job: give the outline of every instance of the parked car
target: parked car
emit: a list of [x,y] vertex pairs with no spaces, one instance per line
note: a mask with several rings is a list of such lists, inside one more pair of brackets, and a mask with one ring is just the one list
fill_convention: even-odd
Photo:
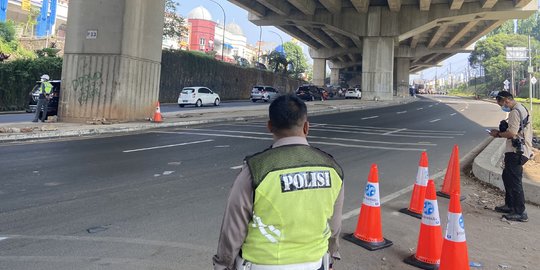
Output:
[[261,100],[265,102],[268,102],[275,99],[280,95],[279,91],[274,88],[271,86],[254,86],[251,92],[250,98],[252,102],[256,102],[259,100]]
[[296,95],[301,99],[306,101],[323,100],[323,94],[317,87],[312,85],[307,85],[309,86],[300,86],[296,91]]
[[348,99],[350,98],[361,99],[362,95],[362,93],[360,89],[358,88],[351,88],[347,90],[345,94],[345,98]]
[[186,105],[195,105],[196,107],[200,107],[204,105],[212,104],[217,107],[220,103],[220,98],[218,94],[206,87],[202,87],[198,86],[199,87],[187,87],[183,88],[178,98],[178,103],[179,107],[183,107]]
[[494,90],[490,92],[488,96],[491,98],[496,98],[496,97],[499,93],[499,91],[498,90]]
[[[61,80],[53,80],[49,82],[53,85],[52,94],[52,99],[50,100],[48,105],[47,116],[57,115],[59,102],[61,84]],[[25,112],[31,113],[35,113],[39,96],[41,89],[41,81],[37,81],[35,85],[29,93],[29,97],[28,106]]]

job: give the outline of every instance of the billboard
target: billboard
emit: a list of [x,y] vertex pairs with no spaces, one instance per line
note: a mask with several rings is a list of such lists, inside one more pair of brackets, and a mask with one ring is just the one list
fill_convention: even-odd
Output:
[[526,47],[506,47],[506,60],[509,61],[526,61],[528,60],[528,56],[527,51],[528,51]]

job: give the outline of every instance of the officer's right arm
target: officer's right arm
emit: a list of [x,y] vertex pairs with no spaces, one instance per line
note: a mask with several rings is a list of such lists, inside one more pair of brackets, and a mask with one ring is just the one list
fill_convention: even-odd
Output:
[[342,182],[342,186],[339,194],[334,205],[334,210],[333,215],[330,222],[331,235],[329,241],[329,253],[331,257],[332,263],[336,259],[341,259],[341,256],[339,252],[339,236],[341,231],[342,219],[342,213],[344,198],[344,182]]
[[249,222],[252,218],[253,206],[253,195],[252,180],[250,171],[245,163],[242,170],[236,179],[231,189],[227,203],[222,223],[218,245],[217,253],[213,258],[214,270],[233,270],[235,260],[246,237],[247,233],[247,227]]

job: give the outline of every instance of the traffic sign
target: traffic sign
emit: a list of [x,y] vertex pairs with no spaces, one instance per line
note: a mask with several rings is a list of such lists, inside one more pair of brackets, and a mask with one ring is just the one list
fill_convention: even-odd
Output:
[[531,80],[531,82],[533,85],[537,83],[537,79],[534,77],[532,77]]

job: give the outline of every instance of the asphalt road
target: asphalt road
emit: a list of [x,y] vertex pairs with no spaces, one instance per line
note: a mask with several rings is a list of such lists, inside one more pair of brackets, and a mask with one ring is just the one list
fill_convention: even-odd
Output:
[[[0,114],[0,123],[7,123],[28,122],[32,121],[35,113],[26,113],[18,112],[16,113],[4,113]],[[241,107],[254,105],[258,105],[269,104],[264,102],[259,101],[254,103],[249,100],[243,101],[226,101],[222,102],[219,106],[204,106],[203,109],[216,109],[222,107]],[[161,104],[161,112],[176,112],[196,110],[202,109],[194,106],[188,106],[181,108],[176,104]]]
[[[139,134],[60,141],[0,145],[0,269],[210,269],[228,191],[245,156],[263,150],[273,142],[262,121],[239,124],[227,123],[186,128],[161,129]],[[315,146],[332,154],[344,169],[346,187],[344,213],[357,213],[362,201],[362,196],[370,165],[374,162],[379,166],[381,197],[388,196],[414,183],[421,151],[428,151],[431,176],[446,167],[453,144],[459,144],[461,157],[486,138],[485,127],[495,127],[503,115],[498,106],[484,102],[441,97],[433,100],[424,99],[404,105],[360,111],[312,117],[309,141]],[[351,215],[343,222],[355,222],[356,217]]]

